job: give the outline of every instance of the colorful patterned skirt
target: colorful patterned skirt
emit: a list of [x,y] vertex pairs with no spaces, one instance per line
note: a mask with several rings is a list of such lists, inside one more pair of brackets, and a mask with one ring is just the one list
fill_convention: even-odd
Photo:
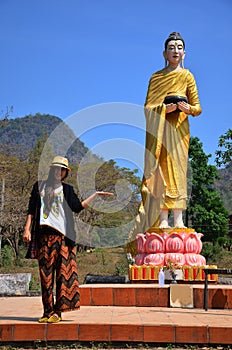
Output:
[[[38,253],[38,257],[42,294],[42,300],[44,308],[44,316],[48,317],[54,313],[61,314],[61,312],[75,310],[80,308],[80,298],[78,278],[78,273],[76,259],[76,248],[65,245],[64,236],[55,230],[45,226],[44,226],[39,235],[39,240],[38,244],[39,248]],[[53,294],[54,288],[55,286],[55,301]]]

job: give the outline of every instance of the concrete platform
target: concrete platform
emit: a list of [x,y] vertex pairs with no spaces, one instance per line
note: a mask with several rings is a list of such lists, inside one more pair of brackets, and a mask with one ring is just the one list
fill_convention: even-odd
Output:
[[[64,320],[57,324],[40,324],[36,321],[42,314],[42,306],[41,297],[0,297],[0,344],[19,342],[29,342],[33,341],[44,342],[63,342],[67,341],[76,342],[124,342],[128,343],[137,342],[141,343],[219,345],[232,345],[232,309],[210,309],[206,311],[201,308],[177,308],[162,306],[133,306],[105,305],[97,306],[83,305],[80,310],[61,314]],[[102,300],[106,300],[106,296],[110,289],[114,295],[123,295],[127,291],[127,295],[131,295],[127,290],[133,289],[141,295],[147,287],[150,293],[149,286],[140,285],[134,286],[130,285],[118,286],[92,286],[81,286],[82,297],[84,302],[85,289],[89,291],[90,295],[94,293],[103,296]],[[153,293],[160,296],[168,290],[168,285],[163,289],[153,286]],[[124,303],[130,301],[129,296]]]

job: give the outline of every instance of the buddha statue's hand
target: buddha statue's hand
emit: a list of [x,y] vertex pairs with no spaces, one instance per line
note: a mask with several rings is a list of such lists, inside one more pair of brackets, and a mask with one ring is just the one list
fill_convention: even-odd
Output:
[[186,114],[190,114],[190,105],[184,101],[179,102],[177,103],[178,109]]
[[166,114],[173,112],[177,110],[177,105],[173,103],[169,103],[171,104],[167,104],[166,107]]

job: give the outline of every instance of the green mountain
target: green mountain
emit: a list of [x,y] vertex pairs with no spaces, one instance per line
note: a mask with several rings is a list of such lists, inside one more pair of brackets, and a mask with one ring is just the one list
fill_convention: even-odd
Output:
[[[76,164],[80,161],[84,154],[89,150],[79,138],[76,138],[72,130],[59,118],[53,115],[36,113],[35,115],[30,115],[20,118],[0,120],[0,143],[4,150],[4,153],[7,153],[17,157],[22,160],[26,160],[30,152],[34,147],[39,138],[44,136],[51,137],[53,142],[52,143],[53,149],[55,154],[60,154],[65,155],[63,151],[68,150],[66,155],[69,159],[71,163]],[[56,138],[49,136],[54,134],[56,131]],[[72,145],[69,147],[69,142]]]
[[219,169],[218,170],[218,174],[219,172],[220,179],[219,179],[215,181],[215,187],[220,194],[220,196],[223,202],[225,207],[230,215],[232,214],[232,162],[230,162],[225,168]]

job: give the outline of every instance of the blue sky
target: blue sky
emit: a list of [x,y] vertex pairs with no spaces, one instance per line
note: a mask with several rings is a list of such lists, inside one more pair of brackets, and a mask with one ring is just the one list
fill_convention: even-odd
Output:
[[[205,152],[213,154],[212,162],[220,135],[224,134],[231,126],[230,118],[231,84],[231,75],[232,0],[179,0],[175,2],[169,0],[44,0],[0,0],[0,45],[1,49],[0,68],[1,85],[0,90],[0,110],[4,111],[7,106],[14,106],[13,118],[38,113],[46,113],[58,116],[65,121],[75,114],[79,114],[79,118],[75,119],[75,131],[87,146],[94,149],[101,143],[107,142],[113,138],[131,138],[143,146],[144,136],[142,132],[135,132],[145,121],[133,120],[133,108],[129,111],[130,117],[127,122],[132,125],[135,121],[135,128],[126,128],[118,122],[98,127],[92,107],[116,102],[130,106],[136,105],[142,108],[145,99],[149,79],[152,73],[164,66],[162,51],[165,39],[173,31],[179,31],[186,40],[186,52],[185,67],[192,71],[196,79],[203,112],[198,118],[190,117],[191,135],[199,137]],[[80,117],[82,111],[88,109],[93,117],[93,128],[90,123],[89,131],[79,135],[77,129],[85,120],[85,116]]]

